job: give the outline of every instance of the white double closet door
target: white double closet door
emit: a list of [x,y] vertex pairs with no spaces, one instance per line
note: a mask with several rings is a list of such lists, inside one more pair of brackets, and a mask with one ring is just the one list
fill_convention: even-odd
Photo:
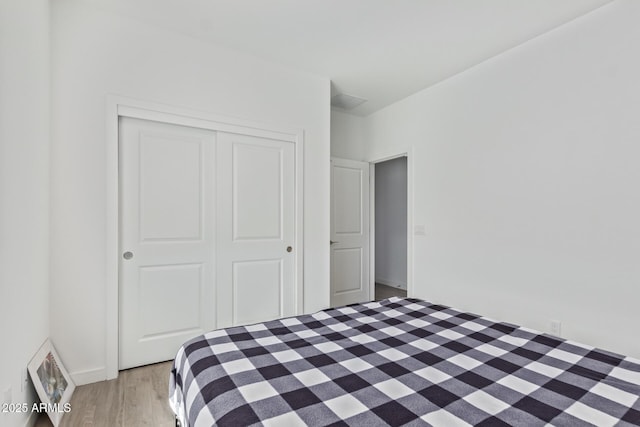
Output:
[[296,314],[295,251],[295,145],[290,142],[122,117],[119,124],[120,215],[119,368],[123,369],[172,359],[180,345],[190,338],[216,328],[262,321]]

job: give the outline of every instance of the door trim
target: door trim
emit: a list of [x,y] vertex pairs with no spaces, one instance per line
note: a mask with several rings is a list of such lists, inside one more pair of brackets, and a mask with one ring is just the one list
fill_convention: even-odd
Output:
[[119,116],[150,120],[186,126],[293,142],[295,147],[295,248],[296,311],[299,315],[303,310],[303,266],[304,248],[303,199],[304,129],[295,127],[281,126],[241,119],[227,117],[211,113],[187,109],[154,102],[113,95],[106,95],[106,119],[105,126],[106,148],[106,220],[105,297],[106,301],[105,344],[106,379],[116,379],[118,374],[119,332],[119,244],[120,211],[118,143],[119,136],[118,127]]
[[413,168],[413,147],[409,147],[405,151],[392,153],[369,160],[370,168],[370,263],[370,295],[375,295],[375,164],[401,157],[406,157],[407,161],[407,297],[414,297],[413,282],[413,271],[414,267],[413,252],[413,205],[414,201]]

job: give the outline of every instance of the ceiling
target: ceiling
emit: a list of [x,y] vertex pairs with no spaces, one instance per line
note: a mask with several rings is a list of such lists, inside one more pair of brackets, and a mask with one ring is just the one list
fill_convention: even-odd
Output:
[[333,93],[342,93],[368,99],[349,113],[367,115],[409,95],[434,84],[608,3],[613,0],[89,0],[95,5],[107,10],[190,35],[199,39],[331,79]]

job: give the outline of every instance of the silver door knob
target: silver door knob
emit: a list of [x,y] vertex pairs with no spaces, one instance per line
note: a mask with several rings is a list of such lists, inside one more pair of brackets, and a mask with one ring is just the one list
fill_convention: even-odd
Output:
[[133,253],[129,251],[127,251],[123,253],[123,257],[125,260],[129,260],[133,258]]

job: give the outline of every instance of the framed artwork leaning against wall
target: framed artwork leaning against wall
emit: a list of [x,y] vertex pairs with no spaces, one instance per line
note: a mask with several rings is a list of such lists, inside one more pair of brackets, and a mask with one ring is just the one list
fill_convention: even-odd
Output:
[[40,404],[35,408],[40,412],[46,412],[54,426],[58,426],[61,420],[63,415],[71,410],[70,400],[74,390],[75,386],[50,340],[51,339],[47,339],[40,348],[28,365],[28,371],[37,393],[40,399]]

